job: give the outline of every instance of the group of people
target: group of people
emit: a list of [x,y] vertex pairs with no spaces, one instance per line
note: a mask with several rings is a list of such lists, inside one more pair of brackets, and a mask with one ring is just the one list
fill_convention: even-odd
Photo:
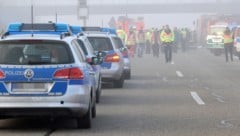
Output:
[[165,59],[166,63],[173,63],[172,58],[172,51],[176,52],[178,47],[176,46],[181,45],[182,45],[182,51],[185,51],[186,41],[188,36],[188,32],[184,29],[180,29],[174,28],[174,30],[170,29],[169,25],[165,25],[160,29],[142,30],[141,28],[138,32],[134,31],[134,29],[130,29],[128,35],[120,28],[117,31],[117,32],[119,36],[125,43],[129,49],[130,56],[133,57],[136,55],[139,57],[142,57],[144,53],[148,54],[152,53],[154,57],[159,57],[160,50],[164,52],[165,56]]
[[[162,29],[158,30],[160,29],[142,30],[142,29],[137,32],[133,29],[130,29],[129,33],[127,35],[120,27],[117,31],[118,35],[125,43],[129,50],[129,53],[131,57],[133,57],[137,54],[138,57],[142,57],[144,53],[148,54],[152,53],[154,57],[159,57],[160,50],[164,52],[165,56],[165,59],[166,63],[173,63],[172,58],[172,52],[177,52],[179,44],[181,47],[182,52],[185,52],[187,43],[189,40],[193,40],[195,39],[190,39],[188,38],[194,37],[187,28],[185,28],[179,29],[175,27],[172,31],[168,25],[162,27]],[[233,44],[234,38],[232,33],[230,29],[227,27],[224,33],[224,48],[226,60],[227,63],[229,60],[229,54],[230,56],[230,60],[233,61]]]

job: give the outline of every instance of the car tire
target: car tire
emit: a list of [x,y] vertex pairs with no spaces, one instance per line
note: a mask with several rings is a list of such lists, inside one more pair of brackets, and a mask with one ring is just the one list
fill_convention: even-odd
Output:
[[96,103],[99,103],[100,101],[100,93],[98,89],[96,92]]
[[240,61],[240,53],[237,53],[238,58]]
[[89,108],[87,113],[82,117],[78,117],[77,120],[77,124],[78,128],[82,129],[86,129],[91,128],[92,120],[92,112],[91,103],[91,99],[89,103]]
[[92,118],[95,118],[96,116],[96,102],[94,102],[94,104],[92,108]]
[[131,71],[127,71],[125,74],[125,79],[131,79]]
[[96,103],[99,103],[100,102],[101,90],[102,88],[101,85],[102,87],[101,83],[102,85],[101,81],[101,77],[100,77],[97,90],[96,91]]
[[124,79],[122,75],[121,78],[118,80],[116,80],[113,82],[114,88],[122,88],[124,83]]

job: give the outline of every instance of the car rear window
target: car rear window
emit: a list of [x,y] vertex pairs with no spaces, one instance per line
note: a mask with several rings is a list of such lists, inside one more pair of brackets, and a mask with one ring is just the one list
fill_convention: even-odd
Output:
[[113,39],[114,43],[117,48],[123,48],[124,47],[123,43],[120,38],[114,37]]
[[83,51],[85,55],[88,55],[87,49],[82,41],[78,39],[77,41],[80,46],[80,47]]
[[0,64],[24,65],[32,65],[53,64],[66,64],[71,63],[73,62],[73,58],[68,45],[66,43],[59,41],[51,41],[43,40],[45,41],[39,40],[13,40],[15,41],[10,41],[0,42]]
[[101,37],[88,37],[89,40],[93,47],[95,51],[106,51],[113,50],[113,47],[109,38]]

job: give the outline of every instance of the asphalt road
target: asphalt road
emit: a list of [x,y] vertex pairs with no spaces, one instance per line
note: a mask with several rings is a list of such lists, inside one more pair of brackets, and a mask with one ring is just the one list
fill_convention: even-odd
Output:
[[223,56],[216,57],[211,54],[204,48],[196,48],[183,53],[174,54],[174,64],[166,64],[162,54],[158,58],[154,58],[150,55],[146,55],[142,58],[136,58],[132,59],[132,79],[126,81],[123,89],[115,89],[108,87],[104,88],[100,104],[97,105],[97,118],[93,120],[93,125],[91,129],[83,130],[76,129],[76,120],[60,119],[53,121],[46,119],[8,119],[0,121],[0,135],[9,136],[77,136],[172,136],[240,136],[240,73],[240,61],[235,58],[233,62],[226,63]]

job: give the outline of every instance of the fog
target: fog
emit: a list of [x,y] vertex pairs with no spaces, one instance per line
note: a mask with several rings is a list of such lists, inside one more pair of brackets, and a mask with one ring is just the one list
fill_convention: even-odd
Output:
[[[182,9],[176,10],[178,9],[172,6],[173,10],[160,11],[160,10],[164,8],[164,4],[176,5],[176,7],[180,7],[185,4],[208,3],[215,3],[238,2],[235,0],[100,0],[87,0],[87,4],[90,8],[89,7],[88,17],[86,21],[86,25],[96,26],[108,26],[109,21],[113,16],[116,20],[120,16],[126,16],[132,18],[144,17],[145,24],[147,28],[155,27],[159,27],[163,25],[168,24],[173,27],[175,26],[180,27],[194,27],[194,23],[199,16],[203,14],[217,14],[215,13],[209,12],[202,13],[199,11],[192,9],[192,12],[190,11],[181,12]],[[34,8],[34,22],[42,22],[55,21],[73,24],[78,25],[84,25],[83,21],[79,17],[79,11],[78,0],[10,0],[0,0],[0,27],[1,29],[5,28],[8,23],[13,22],[31,22],[31,4]],[[139,12],[139,8],[135,10],[133,8],[134,13],[130,12],[131,9],[126,9],[127,6],[134,6],[134,4],[142,5],[141,13],[136,13]],[[151,7],[144,10],[145,6],[153,5],[158,9],[155,4],[159,5],[159,12],[155,13],[157,11],[150,11]],[[101,13],[95,13],[99,10],[100,11],[106,10],[107,14]],[[118,12],[116,8],[120,3],[122,6]],[[107,9],[103,6],[108,6]],[[116,7],[112,7],[111,9],[111,5]],[[163,4],[163,6],[160,5]]]

